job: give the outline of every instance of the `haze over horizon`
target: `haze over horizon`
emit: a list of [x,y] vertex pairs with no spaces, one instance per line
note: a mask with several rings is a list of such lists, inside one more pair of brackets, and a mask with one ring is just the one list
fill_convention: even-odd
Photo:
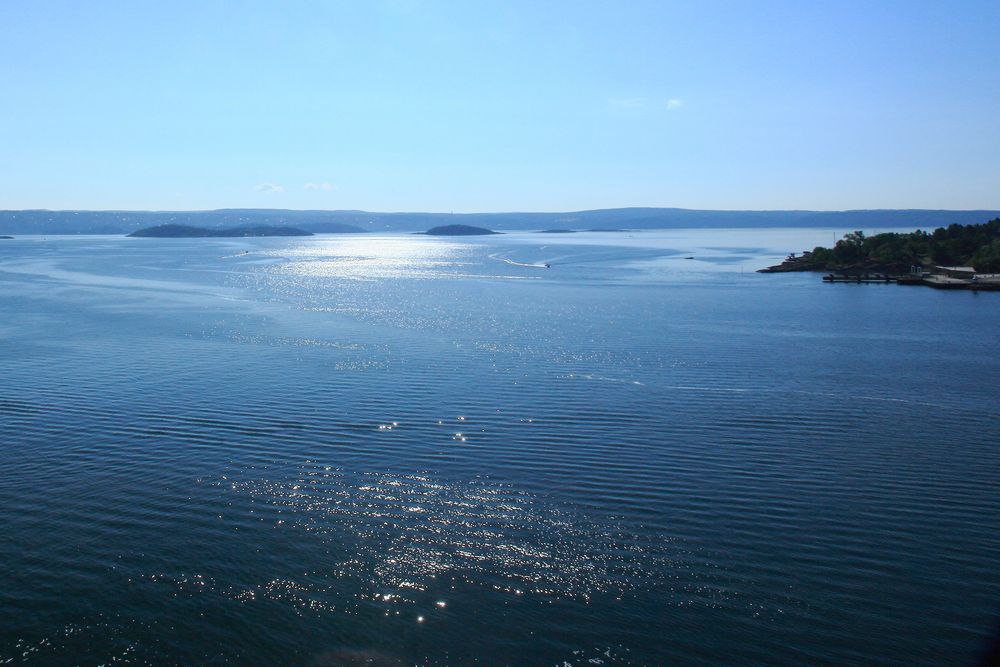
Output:
[[940,212],[979,212],[994,213],[999,209],[987,208],[906,208],[902,207],[827,209],[791,208],[750,209],[728,208],[695,208],[668,206],[648,206],[636,205],[581,209],[558,208],[529,210],[524,208],[512,207],[506,209],[461,211],[455,210],[418,210],[414,209],[376,210],[353,208],[318,208],[263,206],[222,206],[211,208],[57,208],[38,207],[15,209],[0,209],[4,212],[98,213],[105,212],[154,213],[208,213],[227,210],[238,211],[309,213],[367,213],[385,215],[425,214],[438,215],[507,215],[530,214],[568,214],[607,211],[626,211],[630,210],[710,212],[715,213],[741,213],[745,212],[762,213],[778,212],[783,213],[805,212],[812,213],[831,213],[923,211]]
[[1000,209],[1000,120],[994,112],[1000,102],[1000,56],[992,45],[1000,20],[1000,5],[975,1],[930,6],[905,2],[813,4],[787,2],[715,3],[634,2],[611,5],[593,2],[539,6],[524,2],[459,3],[388,0],[382,2],[209,5],[185,1],[157,7],[59,1],[0,5],[7,36],[0,46],[0,67],[6,103],[0,109],[0,141],[4,147],[0,209],[185,211],[225,208],[450,212],[571,211],[639,206],[721,210]]

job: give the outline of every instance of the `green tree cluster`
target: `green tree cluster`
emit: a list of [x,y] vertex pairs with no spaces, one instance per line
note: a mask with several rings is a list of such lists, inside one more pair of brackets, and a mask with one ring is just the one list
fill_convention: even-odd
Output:
[[994,239],[990,244],[981,246],[971,258],[971,265],[978,271],[984,273],[1000,273],[1000,239]]
[[833,248],[817,247],[812,252],[811,261],[832,268],[847,268],[851,267],[876,268],[893,271],[904,271],[913,265],[971,265],[981,272],[1000,272],[1000,218],[978,225],[964,225],[953,224],[946,228],[939,228],[930,233],[919,230],[911,233],[886,233],[869,236],[860,231],[851,232],[838,241]]

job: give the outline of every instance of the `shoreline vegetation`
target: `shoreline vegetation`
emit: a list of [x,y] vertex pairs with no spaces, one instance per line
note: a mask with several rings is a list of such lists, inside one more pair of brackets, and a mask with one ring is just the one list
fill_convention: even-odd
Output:
[[986,223],[975,225],[953,225],[939,228],[931,232],[917,231],[909,233],[885,233],[869,236],[860,231],[848,232],[832,249],[818,246],[799,255],[792,253],[782,263],[757,271],[763,273],[811,271],[831,271],[848,274],[873,273],[909,273],[914,266],[929,268],[937,265],[970,266],[983,273],[1000,273],[1000,217]]
[[918,284],[947,289],[1000,289],[1000,217],[982,224],[962,225],[954,224],[927,232],[920,230],[908,233],[883,233],[867,237],[861,230],[848,233],[831,248],[819,246],[798,255],[791,253],[782,263],[758,270],[759,273],[804,272],[831,272],[822,279],[827,282],[895,282],[899,284]]

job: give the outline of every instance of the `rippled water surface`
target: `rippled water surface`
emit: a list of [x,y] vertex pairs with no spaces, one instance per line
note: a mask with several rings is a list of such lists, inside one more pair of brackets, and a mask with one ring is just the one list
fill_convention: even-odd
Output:
[[446,239],[410,235],[253,239],[130,239],[118,237],[25,237],[0,243],[0,664],[466,665],[971,664],[993,630],[1000,601],[1000,354],[1000,294],[950,293],[888,285],[824,285],[815,274],[754,274],[788,252],[831,242],[831,230],[681,230],[672,232],[545,234]]

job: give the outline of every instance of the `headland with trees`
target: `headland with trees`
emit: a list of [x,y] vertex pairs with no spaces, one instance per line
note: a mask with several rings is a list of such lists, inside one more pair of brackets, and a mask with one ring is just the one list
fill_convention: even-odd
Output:
[[868,273],[909,274],[915,267],[926,268],[937,266],[971,266],[979,273],[1000,273],[1000,217],[985,223],[967,225],[953,224],[928,232],[920,230],[908,233],[881,233],[867,237],[861,230],[848,233],[831,248],[817,247],[800,255],[791,254],[783,263],[761,270],[761,272],[824,271],[854,274]]

